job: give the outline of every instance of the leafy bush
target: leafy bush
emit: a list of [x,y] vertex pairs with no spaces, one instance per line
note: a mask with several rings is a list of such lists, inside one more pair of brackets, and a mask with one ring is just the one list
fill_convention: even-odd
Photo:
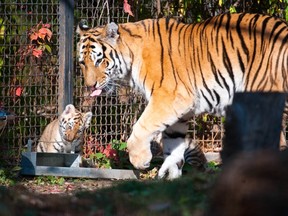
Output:
[[87,162],[88,161],[89,166],[100,168],[121,168],[123,169],[131,167],[131,165],[128,160],[127,144],[128,143],[115,140],[113,140],[110,144],[104,145],[102,145],[94,139],[90,139],[84,147],[84,149],[83,160]]

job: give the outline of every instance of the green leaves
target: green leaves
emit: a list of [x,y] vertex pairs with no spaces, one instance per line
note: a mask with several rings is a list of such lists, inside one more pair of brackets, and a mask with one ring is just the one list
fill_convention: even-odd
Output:
[[287,22],[288,20],[288,2],[287,5],[285,9],[285,18]]
[[38,185],[47,185],[45,184],[52,185],[64,185],[65,181],[65,178],[61,177],[53,176],[39,176],[35,178],[35,183]]
[[92,162],[92,166],[94,167],[94,166],[98,168],[121,168],[119,169],[127,168],[130,164],[128,160],[127,147],[127,143],[125,142],[120,141],[116,140],[113,140],[110,144],[102,145],[98,144],[100,143],[95,143],[95,150],[89,151],[84,158],[88,156],[90,161]]
[[46,50],[51,54],[52,51],[50,46],[47,44],[44,45],[45,49]]
[[97,153],[91,154],[90,157],[91,160],[94,161],[95,165],[99,168],[107,168],[107,169],[111,168],[111,163],[109,158],[107,158],[107,157],[104,153],[98,152]]
[[232,15],[232,13],[237,13],[235,6],[231,6],[229,9],[229,11]]

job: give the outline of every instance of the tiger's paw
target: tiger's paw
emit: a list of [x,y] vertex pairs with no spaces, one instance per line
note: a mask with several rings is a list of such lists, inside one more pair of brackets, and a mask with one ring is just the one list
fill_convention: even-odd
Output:
[[143,146],[141,147],[138,142],[138,146],[133,144],[132,142],[128,140],[127,142],[127,146],[129,154],[129,159],[131,163],[136,169],[140,169],[143,170],[149,168],[151,159],[152,159],[152,155],[149,144],[146,148],[146,146]]
[[143,170],[149,168],[150,166],[150,162],[152,158],[152,155],[150,151],[149,153],[151,154],[145,153],[142,151],[140,152],[136,151],[129,151],[129,159],[132,165],[137,169]]
[[162,166],[159,170],[158,175],[158,179],[161,179],[166,178],[168,180],[172,180],[178,178],[182,176],[182,169],[179,169],[177,165],[175,164],[172,166],[168,167],[164,167]]
[[165,179],[172,180],[178,178],[182,176],[182,170],[184,163],[184,158],[173,155],[168,155],[170,156],[166,157],[158,173],[158,179],[167,178]]

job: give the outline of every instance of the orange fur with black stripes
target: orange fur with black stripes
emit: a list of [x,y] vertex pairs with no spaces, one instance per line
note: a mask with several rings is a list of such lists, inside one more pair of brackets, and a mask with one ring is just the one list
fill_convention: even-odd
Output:
[[196,24],[184,24],[171,19],[149,19],[133,23],[119,24],[111,23],[101,27],[90,29],[81,22],[77,31],[80,35],[79,48],[79,61],[84,77],[86,85],[98,89],[102,89],[120,80],[127,82],[134,88],[143,93],[149,102],[146,108],[133,128],[133,132],[127,142],[128,146],[130,161],[136,168],[143,169],[148,168],[152,155],[150,149],[150,142],[157,133],[164,132],[164,149],[165,147],[165,138],[170,143],[174,140],[176,149],[180,146],[185,146],[177,150],[177,155],[173,155],[173,149],[168,152],[170,157],[175,156],[175,160],[183,160],[181,153],[186,149],[184,137],[188,128],[187,123],[191,116],[203,113],[225,114],[225,107],[230,104],[235,92],[252,91],[287,91],[288,87],[288,27],[286,22],[277,18],[258,14],[223,14]]
[[37,152],[62,153],[77,153],[81,152],[81,148],[84,141],[84,135],[85,129],[89,127],[92,115],[92,112],[83,113],[77,110],[72,104],[68,104],[62,114],[56,119],[48,124],[44,130],[41,136],[37,145]]

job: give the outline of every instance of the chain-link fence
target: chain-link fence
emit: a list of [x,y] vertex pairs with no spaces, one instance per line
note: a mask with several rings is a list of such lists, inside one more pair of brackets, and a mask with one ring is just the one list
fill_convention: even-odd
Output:
[[59,36],[58,32],[59,26],[59,2],[51,0],[31,1],[16,1],[2,0],[0,3],[0,90],[1,88],[0,102],[1,110],[7,110],[15,115],[16,119],[9,121],[5,121],[6,126],[1,134],[1,162],[10,165],[18,164],[20,158],[20,154],[28,139],[36,140],[46,124],[55,118],[55,114],[57,113],[58,79],[59,62],[58,58],[59,48]]
[[[6,127],[2,130],[0,151],[1,151],[0,162],[6,165],[17,165],[29,139],[33,141],[34,147],[45,127],[49,122],[56,118],[66,104],[71,102],[81,111],[93,110],[93,117],[91,125],[87,131],[85,147],[95,153],[95,146],[101,144],[106,145],[114,140],[121,141],[126,141],[131,131],[132,126],[145,107],[145,102],[141,96],[127,88],[121,88],[111,93],[92,99],[88,96],[88,92],[83,82],[83,78],[77,62],[76,50],[78,37],[74,32],[78,23],[81,19],[87,19],[90,26],[97,26],[113,21],[119,23],[166,15],[179,17],[185,17],[186,21],[196,21],[199,17],[193,12],[195,8],[201,7],[205,13],[202,18],[226,11],[217,7],[209,1],[201,1],[195,5],[183,5],[180,0],[178,5],[171,6],[170,1],[149,0],[129,1],[135,17],[128,16],[123,10],[123,0],[0,0],[0,109],[9,111],[16,116],[14,120],[3,120]],[[222,119],[204,115],[191,120],[190,134],[201,144],[206,151],[218,151],[221,147],[221,141],[223,137],[223,128]],[[230,6],[237,2],[246,6],[248,1],[231,1]],[[183,6],[188,10],[183,13]]]

